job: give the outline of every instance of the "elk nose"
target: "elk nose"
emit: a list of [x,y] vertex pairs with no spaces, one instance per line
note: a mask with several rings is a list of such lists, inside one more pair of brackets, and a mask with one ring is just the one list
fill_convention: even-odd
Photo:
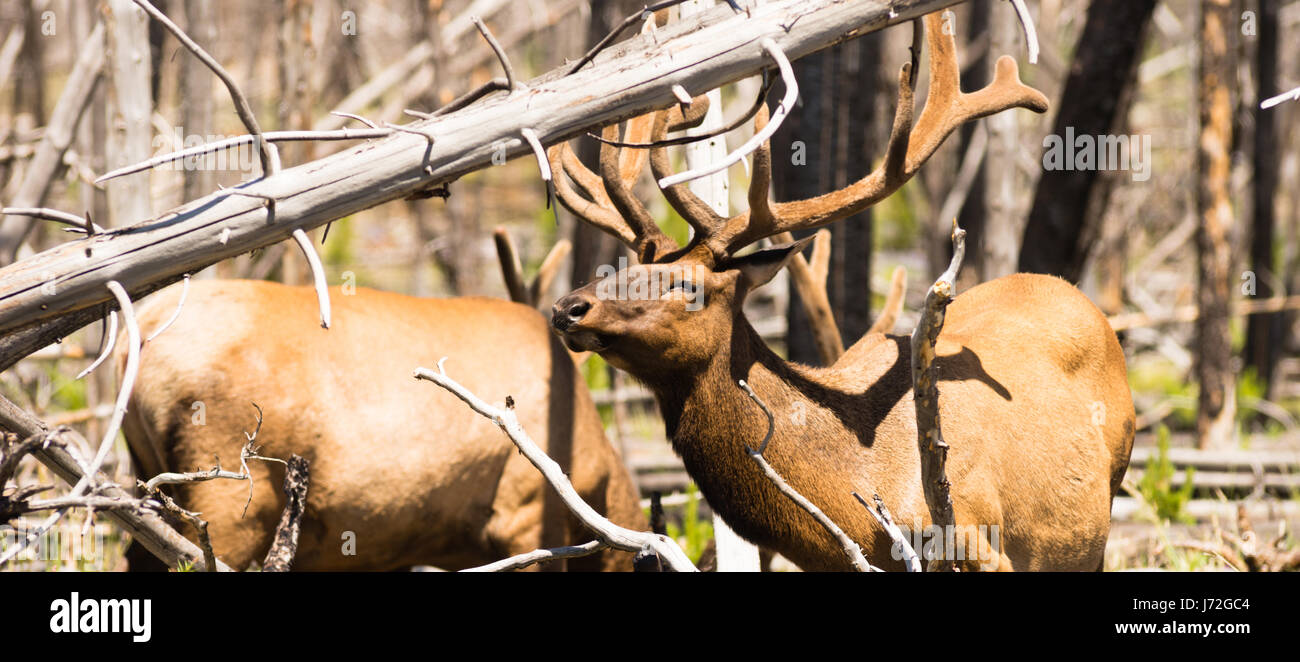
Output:
[[573,324],[579,322],[591,308],[591,303],[583,297],[575,295],[568,295],[557,302],[553,307],[552,325],[559,331],[565,331]]

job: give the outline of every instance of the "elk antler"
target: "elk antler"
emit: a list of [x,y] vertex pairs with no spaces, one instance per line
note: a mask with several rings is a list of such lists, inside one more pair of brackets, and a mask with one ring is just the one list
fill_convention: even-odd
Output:
[[[698,229],[689,249],[705,246],[716,261],[759,239],[790,231],[818,227],[862,211],[887,197],[909,180],[937,149],[944,139],[963,123],[1015,107],[1045,112],[1049,104],[1044,94],[1020,82],[1015,59],[1005,55],[997,61],[994,82],[973,93],[961,93],[954,37],[943,30],[939,13],[923,17],[929,50],[930,89],[925,106],[913,129],[915,75],[909,62],[900,70],[898,101],[884,162],[872,172],[848,187],[805,200],[772,204],[768,199],[771,171],[770,145],[765,142],[754,152],[753,171],[749,194],[750,210],[726,219],[699,212],[701,206],[675,201],[673,196],[689,199],[688,193],[664,193],[676,210]],[[767,112],[760,112],[755,119],[756,132],[767,124]],[[652,168],[667,163],[651,155]],[[665,174],[656,168],[655,175],[661,179]]]

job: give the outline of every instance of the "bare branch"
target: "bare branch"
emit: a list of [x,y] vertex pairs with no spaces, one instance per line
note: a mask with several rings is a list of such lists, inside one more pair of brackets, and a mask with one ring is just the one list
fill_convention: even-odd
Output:
[[[89,219],[57,210],[45,208],[17,207],[6,207],[0,210],[0,214],[22,216],[52,221],[71,226],[69,231],[84,233]],[[95,233],[101,233],[105,231],[102,227],[95,224],[89,225]]]
[[750,153],[758,149],[775,133],[798,99],[798,84],[789,61],[780,47],[771,38],[764,38],[760,43],[764,51],[776,61],[786,88],[786,92],[779,105],[773,112],[767,125],[753,135],[748,141],[721,160],[699,169],[685,171],[659,180],[658,185],[663,189],[722,171],[741,160]]
[[547,549],[540,549],[520,554],[482,566],[465,569],[460,572],[500,572],[520,569],[541,562],[554,560],[584,557],[607,549],[609,545],[599,540],[595,540],[590,542],[575,546],[569,546]]
[[[101,175],[94,181],[97,185],[112,179],[146,170],[168,163],[257,142],[257,137],[253,135],[242,135],[158,156],[143,162],[122,167]],[[343,129],[327,131],[282,131],[263,134],[262,139],[271,142],[324,141],[347,140],[363,140],[386,137],[392,133],[392,129],[371,128],[362,130],[354,129]],[[360,121],[370,123],[358,117]]]
[[185,274],[183,281],[183,285],[181,294],[178,300],[176,308],[171,316],[157,329],[145,339],[146,343],[151,342],[174,323],[179,316],[188,294],[190,279],[189,274]]
[[330,329],[331,311],[328,289],[328,285],[323,266],[309,238],[302,229],[294,229],[292,236],[302,251],[309,264],[312,274],[319,307],[321,326],[326,329]]
[[1023,0],[1009,0],[1014,8],[1018,18],[1022,25],[1027,44],[1028,52],[1028,61],[1032,64],[1036,64],[1038,60],[1039,50],[1039,44],[1038,39],[1033,21],[1028,9]]
[[739,380],[738,384],[761,409],[768,419],[768,428],[765,438],[757,450],[746,448],[749,455],[779,490],[807,512],[833,536],[839,543],[855,569],[861,572],[877,572],[882,570],[871,565],[863,556],[860,546],[854,541],[819,508],[793,488],[771,466],[762,455],[774,432],[774,418],[767,406],[744,380]]
[[648,546],[656,553],[670,569],[677,571],[698,571],[676,543],[667,537],[644,532],[633,531],[616,525],[602,516],[582,499],[560,466],[536,445],[519,423],[513,410],[513,400],[508,397],[505,409],[493,407],[446,375],[442,368],[445,358],[439,362],[439,372],[417,367],[414,374],[416,378],[434,382],[460,399],[476,412],[490,420],[503,430],[526,458],[540,471],[572,513],[598,536],[599,540],[619,550],[637,552]]
[[274,145],[266,140],[248,101],[234,80],[219,63],[164,14],[146,0],[133,0],[136,4],[173,34],[181,43],[213,71],[226,87],[234,103],[237,114],[249,132],[256,138],[264,177],[280,172],[279,154]]
[[[955,295],[955,280],[964,257],[965,245],[965,231],[959,227],[954,218],[952,236],[954,254],[949,267],[927,292],[920,319],[911,337],[911,366],[918,439],[920,449],[924,495],[934,525],[946,531],[955,523],[949,483],[945,473],[948,446],[942,437],[938,399],[937,378],[932,367],[936,356],[936,344],[944,322],[946,307]],[[946,570],[956,568],[952,561],[943,561],[947,554],[941,551],[931,559],[930,570]]]
[[295,454],[288,460],[283,488],[286,495],[286,504],[283,510],[273,538],[273,542],[263,561],[262,568],[263,572],[287,572],[291,567],[293,559],[297,552],[299,535],[303,516],[305,511],[309,479],[309,462],[304,458]]
[[885,530],[893,541],[895,546],[902,555],[907,572],[921,572],[921,565],[918,557],[914,549],[901,530],[894,522],[886,506],[878,494],[873,494],[874,507],[870,505],[854,491],[852,494],[859,502],[877,521]]
[[505,73],[507,89],[511,91],[515,90],[518,84],[516,81],[514,71],[504,50],[480,17],[472,15],[471,20],[488,43],[499,61]]
[[111,355],[115,345],[118,327],[118,320],[116,311],[110,311],[103,325],[104,329],[101,338],[101,346],[100,351],[92,363],[80,372],[74,379],[79,380],[90,374]]

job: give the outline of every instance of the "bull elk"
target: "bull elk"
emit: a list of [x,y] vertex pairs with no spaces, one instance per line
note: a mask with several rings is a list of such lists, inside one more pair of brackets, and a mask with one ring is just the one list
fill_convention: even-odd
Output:
[[[606,440],[598,413],[569,353],[549,331],[544,317],[528,306],[487,298],[424,299],[358,288],[350,295],[333,288],[334,324],[327,332],[318,326],[314,290],[259,281],[195,281],[175,323],[145,346],[124,429],[139,475],[212,467],[215,459],[236,463],[247,432],[255,426],[254,402],[265,411],[257,440],[264,456],[302,455],[311,462],[311,480],[294,570],[390,570],[421,564],[460,570],[535,549],[582,542],[581,528],[540,475],[497,428],[447,393],[432,394],[412,384],[412,367],[451,356],[467,387],[498,402],[511,395],[535,440],[564,467],[584,499],[616,524],[644,530],[646,524],[633,483],[617,451]],[[281,465],[249,462],[255,485],[246,515],[247,482],[219,480],[177,486],[180,503],[207,519],[216,555],[234,568],[244,568],[267,551],[283,504]],[[173,287],[146,303],[137,315],[142,328],[159,328],[176,308],[179,292]],[[631,554],[607,550],[596,556],[567,561],[570,570],[631,569]]]
[[[902,569],[889,536],[852,494],[879,494],[902,526],[921,532],[931,522],[922,487],[907,338],[875,332],[862,337],[828,368],[787,363],[766,346],[742,313],[742,301],[802,250],[808,239],[737,255],[739,248],[780,233],[822,226],[878,203],[911,178],[951,132],[964,122],[1016,107],[1045,112],[1047,99],[1020,81],[1014,59],[1003,56],[991,85],[971,93],[960,92],[954,39],[943,32],[938,14],[924,17],[930,76],[928,99],[913,129],[913,64],[902,67],[896,113],[882,165],[850,186],[808,200],[770,203],[771,149],[765,142],[754,155],[748,210],[729,218],[719,216],[681,184],[664,188],[665,197],[693,228],[692,240],[682,248],[660,231],[630,188],[646,158],[625,148],[648,137],[653,144],[696,120],[702,100],[632,119],[619,144],[619,126],[605,127],[598,175],[584,168],[565,143],[548,150],[560,200],[571,212],[624,241],[642,262],[562,297],[553,307],[552,327],[572,351],[592,351],[646,383],[656,396],[671,443],[711,506],[743,537],[781,553],[807,570],[849,569],[849,559],[833,537],[766,478],[745,451],[766,437],[769,420],[737,384],[744,379],[773,412],[776,423],[765,458],[788,482],[840,525],[875,566]],[[984,283],[954,298],[938,341],[936,366],[956,525],[980,532],[967,559],[955,559],[963,569],[1038,570],[1100,570],[1108,534],[1111,503],[1127,466],[1134,433],[1134,414],[1121,347],[1102,313],[1071,284],[1050,276],[1018,274]],[[665,146],[650,147],[647,157],[657,179],[671,174]],[[755,125],[766,125],[766,111],[760,111]]]

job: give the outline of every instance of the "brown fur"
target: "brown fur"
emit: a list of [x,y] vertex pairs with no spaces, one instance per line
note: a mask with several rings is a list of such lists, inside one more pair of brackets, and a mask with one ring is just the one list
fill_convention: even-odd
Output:
[[[900,525],[916,530],[931,523],[922,491],[907,337],[875,333],[862,338],[830,368],[814,368],[785,362],[768,349],[740,312],[745,294],[771,277],[795,250],[789,246],[783,260],[755,253],[718,268],[696,271],[707,302],[702,310],[688,311],[681,292],[658,291],[644,300],[616,300],[597,296],[599,281],[560,299],[552,322],[572,349],[596,349],[609,361],[645,381],[656,393],[674,447],[711,506],[743,537],[779,552],[809,571],[849,569],[846,553],[817,522],[774,488],[744,451],[763,440],[768,420],[736,384],[744,378],[775,414],[775,433],[765,455],[773,467],[857,541],[872,564],[901,569],[888,537],[851,494],[880,494]],[[1051,276],[1018,274],[983,284],[957,297],[948,310],[937,358],[943,434],[951,447],[947,467],[958,525],[998,525],[1001,540],[980,539],[981,551],[1002,570],[1095,570],[1101,566],[1109,527],[1111,502],[1126,468],[1132,444],[1134,415],[1122,351],[1103,314],[1072,285]],[[689,255],[673,263],[636,267],[632,275],[697,266]],[[967,555],[966,570],[982,566],[975,553]],[[997,542],[998,555],[987,555],[990,542]]]
[[[332,289],[333,325],[328,331],[320,328],[313,289],[250,281],[194,281],[178,321],[143,349],[141,367],[124,428],[140,475],[211,468],[217,455],[226,469],[238,470],[239,451],[255,424],[254,401],[266,411],[258,440],[263,455],[284,458],[297,453],[311,461],[311,481],[295,570],[391,570],[422,563],[458,570],[534,549],[591,540],[542,478],[497,427],[445,391],[411,377],[416,366],[432,367],[445,355],[447,372],[487,401],[499,403],[513,395],[521,422],[533,439],[565,468],[583,498],[617,524],[643,530],[647,527],[633,485],[617,451],[606,441],[596,409],[566,350],[547,332],[545,318],[526,306],[488,298],[421,299],[360,288],[351,297]],[[181,505],[204,514],[218,557],[238,569],[264,556],[284,502],[281,465],[253,461],[255,489],[246,517],[240,516],[247,497],[247,482],[219,480],[178,488]],[[149,300],[138,316],[146,336],[173,313],[179,292],[174,287]],[[567,563],[570,569],[631,569],[630,554],[611,551]],[[341,553],[345,531],[355,533],[355,556]],[[193,424],[195,401],[204,402],[206,425]],[[542,569],[562,569],[564,563],[549,563]]]

